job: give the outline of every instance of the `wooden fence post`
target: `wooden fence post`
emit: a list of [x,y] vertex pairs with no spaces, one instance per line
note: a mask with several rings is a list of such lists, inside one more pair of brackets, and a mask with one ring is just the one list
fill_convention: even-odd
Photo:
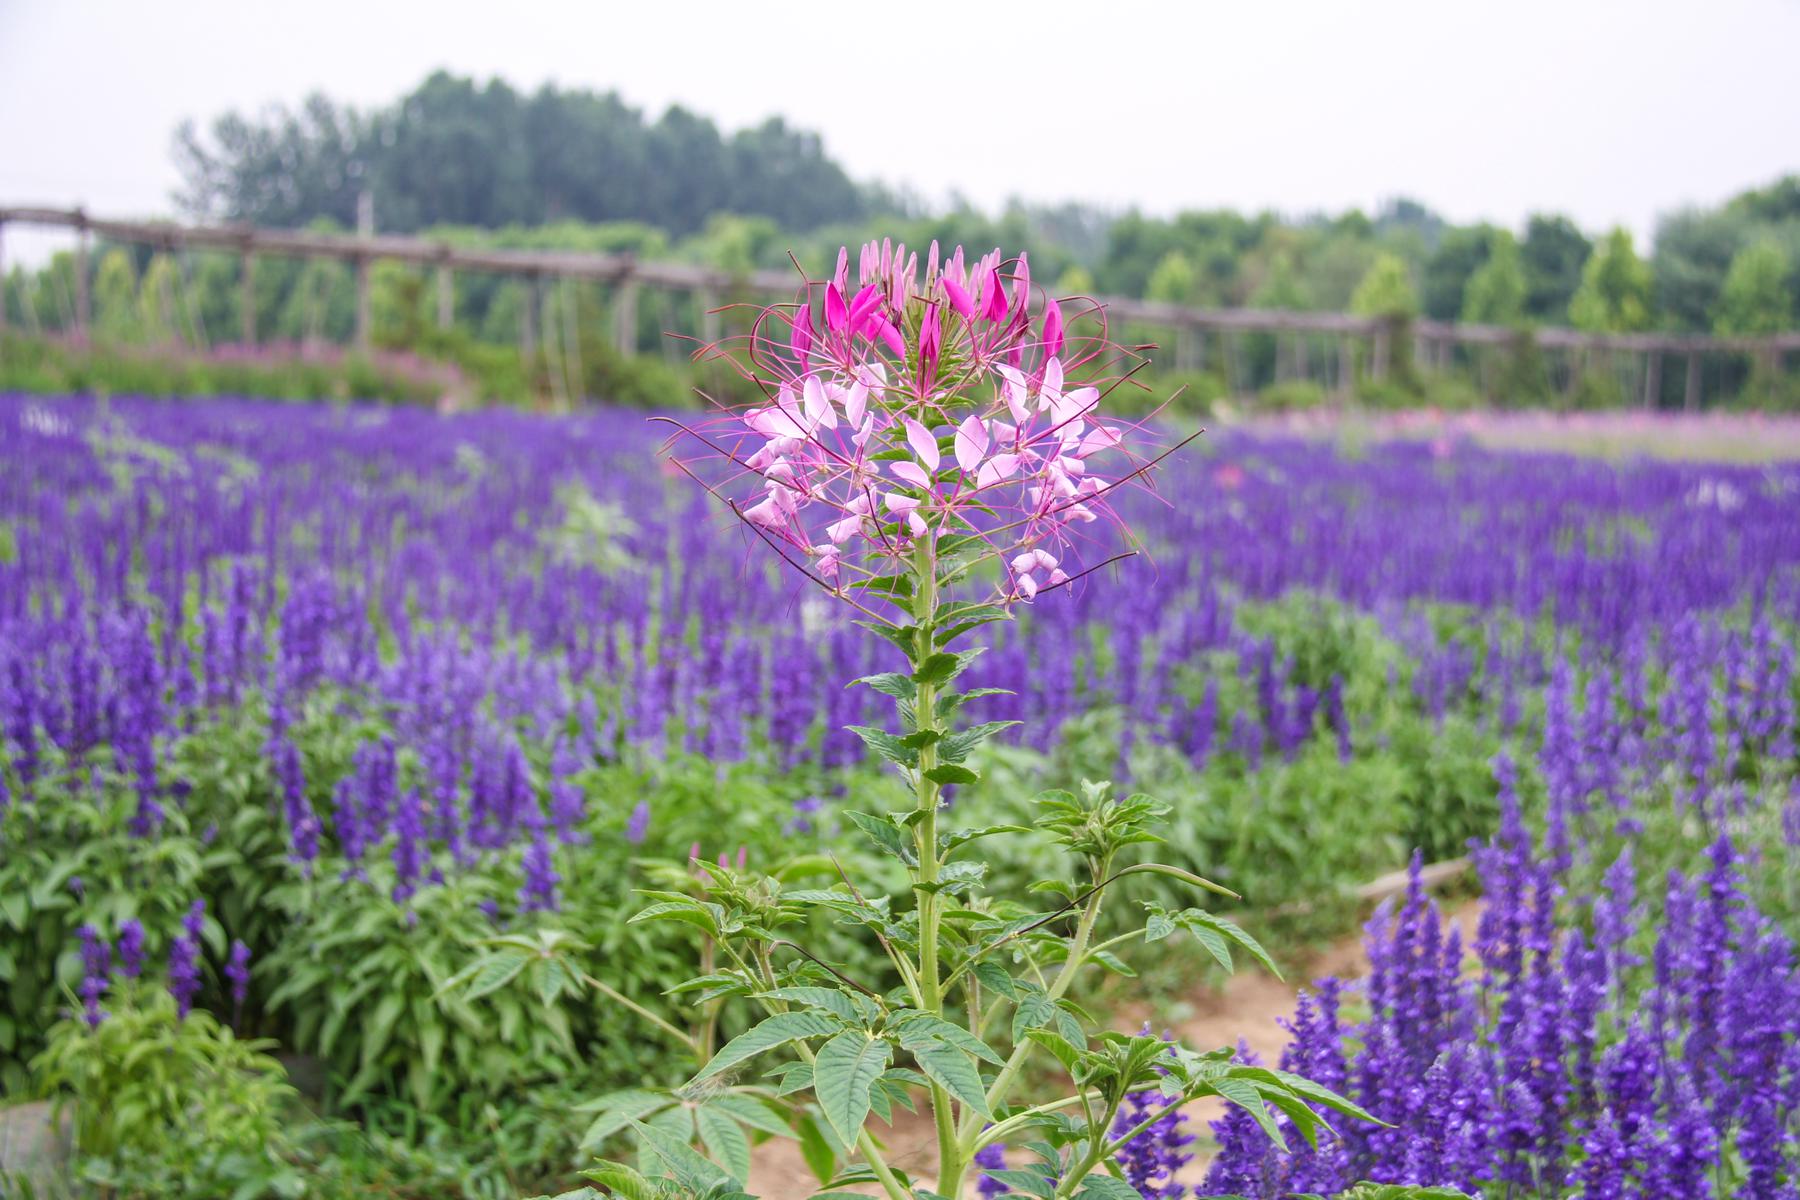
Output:
[[257,342],[257,320],[254,281],[255,258],[247,238],[240,255],[240,341],[247,347],[254,347]]
[[621,354],[628,357],[635,355],[637,348],[637,312],[638,284],[634,279],[627,278],[619,284],[615,299],[615,344]]
[[76,289],[75,310],[76,337],[85,341],[91,324],[91,300],[88,273],[88,231],[84,213],[77,209],[78,233],[76,248],[75,281]]
[[1691,413],[1699,410],[1701,399],[1700,363],[1698,353],[1690,349],[1686,356],[1686,362],[1684,388],[1684,410]]
[[1370,371],[1371,379],[1377,383],[1384,381],[1387,374],[1392,334],[1392,321],[1387,318],[1381,318],[1374,331]]
[[453,270],[449,261],[450,248],[446,245],[443,250],[443,256],[436,269],[437,326],[441,330],[450,330],[454,319],[454,291]]
[[529,372],[536,352],[536,312],[539,291],[538,274],[532,273],[525,278],[525,293],[520,308],[520,336],[521,358]]
[[717,312],[718,304],[716,293],[710,288],[703,288],[696,293],[698,304],[701,310],[701,339],[706,346],[714,346],[720,341],[722,334],[721,314]]
[[1647,409],[1654,410],[1660,407],[1662,368],[1662,352],[1658,350],[1648,351],[1643,401],[1643,406]]
[[358,349],[367,352],[371,343],[371,259],[367,253],[359,251],[355,260],[356,282],[356,319],[355,336]]

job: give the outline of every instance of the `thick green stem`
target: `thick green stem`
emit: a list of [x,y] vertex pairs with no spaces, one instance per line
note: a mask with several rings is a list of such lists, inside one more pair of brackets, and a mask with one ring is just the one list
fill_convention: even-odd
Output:
[[[915,796],[918,819],[915,828],[919,883],[926,885],[918,891],[920,938],[919,987],[923,1009],[941,1017],[944,1012],[943,991],[938,952],[941,900],[935,887],[941,866],[937,832],[940,786],[928,776],[938,764],[936,739],[928,739],[919,751]],[[915,675],[935,650],[934,636],[939,599],[935,545],[929,536],[920,540],[916,553],[914,618],[919,630],[914,659]],[[931,1097],[939,1151],[938,1191],[954,1198],[960,1188],[963,1168],[951,1096],[942,1086],[933,1083]],[[929,682],[917,682],[914,700],[916,729],[919,733],[942,734],[937,711],[937,685]]]

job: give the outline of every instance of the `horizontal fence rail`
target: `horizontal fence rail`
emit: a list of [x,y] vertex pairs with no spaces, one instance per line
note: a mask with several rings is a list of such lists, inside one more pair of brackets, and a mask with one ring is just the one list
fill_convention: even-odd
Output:
[[[242,286],[248,298],[256,255],[329,259],[353,265],[357,275],[357,342],[366,346],[369,334],[369,265],[385,260],[437,269],[440,325],[450,324],[452,274],[461,269],[543,280],[598,282],[615,285],[620,350],[636,352],[627,331],[633,330],[638,288],[696,295],[710,311],[720,295],[790,295],[800,282],[793,271],[730,272],[701,265],[642,259],[632,255],[467,247],[422,237],[271,229],[241,225],[189,225],[169,221],[121,220],[91,216],[81,208],[0,207],[0,231],[8,224],[70,229],[79,234],[74,323],[79,335],[92,323],[86,265],[88,236],[177,252],[200,249],[234,253],[240,257]],[[1742,355],[1779,369],[1785,354],[1800,351],[1800,331],[1751,338],[1659,332],[1603,333],[1556,327],[1517,328],[1422,319],[1407,320],[1332,312],[1192,307],[1124,297],[1096,297],[1112,322],[1176,331],[1175,364],[1178,368],[1195,368],[1200,348],[1179,335],[1263,335],[1334,339],[1340,344],[1336,363],[1325,370],[1336,392],[1346,392],[1358,369],[1350,342],[1367,343],[1366,371],[1379,380],[1388,368],[1396,338],[1410,338],[1418,361],[1427,366],[1448,364],[1459,346],[1474,352],[1530,345],[1571,358],[1592,354],[1641,356],[1642,399],[1649,405],[1659,393],[1664,356],[1682,356],[1686,365],[1685,407],[1699,406],[1699,359],[1708,354]],[[1290,360],[1305,378],[1311,358],[1297,348]],[[254,324],[245,305],[244,342],[255,342]],[[709,313],[707,334],[715,333],[718,321]],[[1231,341],[1224,341],[1225,358],[1232,358]]]

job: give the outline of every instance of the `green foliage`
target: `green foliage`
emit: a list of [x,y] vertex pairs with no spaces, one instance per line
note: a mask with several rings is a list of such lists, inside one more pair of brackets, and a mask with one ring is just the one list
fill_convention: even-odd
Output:
[[1419,301],[1413,288],[1407,264],[1395,254],[1383,254],[1375,260],[1359,283],[1350,301],[1351,312],[1364,316],[1409,319],[1419,313]]
[[1792,327],[1794,319],[1794,292],[1791,286],[1791,264],[1780,246],[1772,242],[1760,242],[1740,250],[1733,258],[1725,278],[1714,326],[1717,333],[1728,335],[1763,335],[1781,332]]
[[92,1030],[79,1017],[59,1022],[33,1068],[40,1085],[62,1106],[72,1107],[76,1153],[102,1161],[89,1165],[89,1173],[102,1179],[120,1162],[151,1167],[149,1177],[133,1172],[125,1186],[133,1196],[223,1194],[260,1195],[284,1182],[290,1187],[298,1182],[280,1158],[287,1110],[294,1095],[279,1065],[265,1053],[274,1043],[241,1040],[200,1009],[181,1019],[167,991],[131,981],[115,981],[105,1020]]
[[1461,319],[1469,322],[1512,326],[1522,322],[1526,311],[1527,285],[1518,245],[1510,233],[1504,230],[1493,230],[1486,260],[1468,279],[1463,296]]
[[1649,328],[1652,319],[1653,279],[1649,266],[1636,255],[1630,231],[1616,227],[1601,243],[1583,268],[1581,284],[1569,304],[1569,320],[1577,329],[1593,332],[1630,332]]

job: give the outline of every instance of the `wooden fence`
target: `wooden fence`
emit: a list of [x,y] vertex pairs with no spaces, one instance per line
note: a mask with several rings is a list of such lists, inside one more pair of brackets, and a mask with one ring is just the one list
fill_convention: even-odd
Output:
[[[477,271],[529,279],[537,304],[527,304],[520,335],[529,352],[546,298],[544,281],[587,281],[611,284],[613,333],[622,352],[635,353],[638,293],[645,288],[694,296],[704,316],[700,336],[709,343],[719,336],[718,301],[724,295],[781,296],[793,294],[797,280],[792,271],[760,271],[738,274],[698,265],[640,259],[629,254],[601,254],[466,247],[427,238],[103,219],[76,208],[0,207],[0,234],[8,224],[70,229],[77,233],[73,327],[84,335],[92,321],[88,268],[89,238],[149,246],[175,254],[188,250],[214,250],[239,256],[241,342],[256,344],[254,281],[258,255],[328,259],[351,264],[356,278],[356,341],[366,348],[370,337],[370,266],[377,261],[391,261],[435,270],[437,322],[447,328],[454,318],[454,272]],[[1285,310],[1195,308],[1122,297],[1099,297],[1114,324],[1173,332],[1173,366],[1192,371],[1204,367],[1209,343],[1215,344],[1230,380],[1241,337],[1262,334],[1276,339],[1276,378],[1323,378],[1336,392],[1347,392],[1360,370],[1378,380],[1391,369],[1398,338],[1410,339],[1413,361],[1426,368],[1449,366],[1461,351],[1484,371],[1494,352],[1531,346],[1561,358],[1568,381],[1594,356],[1612,362],[1629,355],[1640,363],[1641,396],[1647,405],[1661,396],[1665,359],[1679,359],[1685,372],[1683,406],[1692,410],[1703,405],[1701,357],[1717,353],[1741,356],[1778,371],[1788,354],[1800,351],[1800,331],[1757,338],[1663,333],[1593,333],[1549,326],[1525,331],[1508,327]],[[0,329],[7,317],[0,305]]]

